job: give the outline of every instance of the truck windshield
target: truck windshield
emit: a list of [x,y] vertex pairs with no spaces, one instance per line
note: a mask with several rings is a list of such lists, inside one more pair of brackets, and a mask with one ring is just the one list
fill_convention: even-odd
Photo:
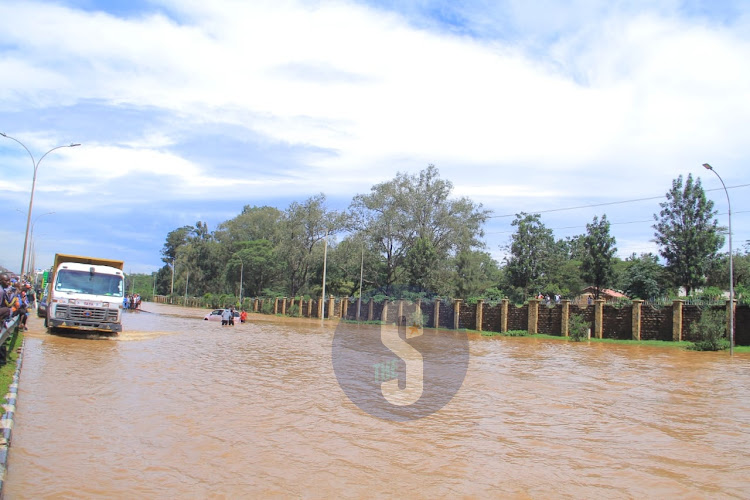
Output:
[[123,280],[121,276],[107,274],[93,273],[85,271],[81,271],[61,269],[58,273],[55,285],[55,291],[70,292],[119,297],[123,297]]

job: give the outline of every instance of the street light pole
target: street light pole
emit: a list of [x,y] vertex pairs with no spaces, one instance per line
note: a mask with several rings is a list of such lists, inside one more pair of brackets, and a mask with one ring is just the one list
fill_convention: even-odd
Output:
[[243,279],[244,265],[244,261],[241,260],[241,266],[240,285],[239,298],[240,304],[242,304],[243,288]]
[[28,253],[28,257],[27,261],[29,264],[29,268],[26,269],[27,275],[31,269],[32,272],[33,270],[32,258],[33,238],[35,224],[40,218],[46,215],[51,215],[56,213],[54,212],[47,212],[36,217],[32,223],[31,228],[29,235],[29,241],[30,243]]
[[81,145],[77,143],[73,143],[56,147],[51,149],[42,155],[39,161],[35,161],[33,156],[27,147],[20,141],[4,133],[0,132],[3,137],[13,140],[22,146],[27,152],[32,160],[33,168],[33,175],[31,192],[28,211],[25,235],[21,269],[19,278],[22,278],[26,262],[26,256],[28,245],[29,234],[35,187],[37,172],[39,165],[45,156],[54,150],[66,147],[75,147]]
[[734,300],[733,273],[732,237],[731,218],[731,205],[728,191],[724,182],[720,175],[716,172],[710,164],[704,162],[703,167],[713,172],[719,179],[725,191],[728,205],[728,221],[729,219],[728,232],[729,258],[729,283],[730,305],[729,331],[730,345],[730,356],[733,356],[734,340],[734,317],[735,313]]
[[325,308],[326,302],[325,298],[326,278],[327,256],[328,236],[328,231],[326,228],[326,232],[324,242],[324,257],[322,283],[322,296],[321,319],[321,323],[325,317]]
[[364,255],[364,243],[362,247],[361,260],[360,276],[359,289],[359,295],[357,313],[357,321],[360,321],[361,310],[362,296],[363,271]]

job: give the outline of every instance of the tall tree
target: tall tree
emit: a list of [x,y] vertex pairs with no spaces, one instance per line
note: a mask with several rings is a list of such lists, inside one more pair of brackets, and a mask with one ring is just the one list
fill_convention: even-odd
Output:
[[321,193],[308,199],[302,203],[293,202],[286,211],[281,225],[282,235],[279,254],[284,256],[286,264],[287,290],[290,296],[295,296],[307,286],[310,270],[313,263],[314,250],[317,244],[322,243],[326,236],[335,234],[343,228],[343,218],[338,212],[327,209],[325,204],[326,200],[325,195]]
[[511,285],[522,290],[523,298],[528,298],[530,290],[536,288],[540,291],[546,284],[550,266],[550,257],[556,254],[556,246],[552,231],[542,223],[539,214],[533,214],[519,213],[511,224],[517,228],[507,249],[509,254],[506,258],[506,271]]
[[171,265],[176,258],[178,249],[189,241],[191,233],[193,232],[193,226],[183,226],[183,227],[170,231],[167,235],[165,244],[161,252],[163,257],[162,258],[163,262]]
[[[392,285],[404,277],[409,285],[416,286],[424,285],[425,275],[440,276],[447,279],[445,266],[418,269],[413,264],[408,272],[404,274],[404,266],[408,251],[421,239],[422,256],[412,255],[411,265],[422,259],[424,265],[432,266],[431,262],[443,262],[463,249],[481,248],[482,226],[489,213],[467,198],[451,199],[452,183],[439,177],[439,171],[434,165],[430,165],[417,175],[398,173],[394,179],[374,186],[369,194],[356,196],[350,207],[353,230],[363,231],[367,237],[380,251],[384,262],[384,287],[390,292]],[[435,258],[423,259],[434,251]]]
[[438,283],[437,277],[440,263],[438,253],[430,240],[426,238],[418,237],[409,248],[404,259],[404,265],[408,278],[408,284],[415,287],[417,292],[424,292],[435,293]]
[[469,250],[461,250],[455,258],[455,275],[453,279],[454,287],[451,291],[456,297],[465,299],[482,296],[487,289],[497,284],[500,279],[500,274],[497,263],[488,253],[479,251]]
[[280,223],[284,213],[277,208],[266,206],[259,207],[246,205],[241,214],[220,224],[214,234],[215,238],[223,244],[232,247],[232,251],[236,251],[242,247],[242,243],[253,240],[266,240],[276,244],[280,241],[279,231]]
[[271,286],[278,273],[279,267],[273,244],[269,241],[262,238],[242,243],[241,249],[233,254],[226,266],[226,276],[229,283],[242,281],[243,296],[259,296],[267,286]]
[[721,230],[715,217],[716,213],[713,202],[707,199],[699,178],[695,181],[690,173],[684,183],[681,175],[672,182],[672,188],[666,195],[667,201],[660,203],[661,210],[659,214],[654,214],[655,241],[660,247],[659,253],[666,261],[666,268],[670,275],[675,286],[683,286],[688,296],[694,288],[703,284],[705,276],[724,241]]
[[616,239],[610,235],[610,223],[604,214],[600,220],[594,215],[593,223],[587,224],[587,233],[583,240],[584,249],[582,263],[582,278],[595,287],[595,298],[599,299],[601,289],[609,285],[613,279],[613,258],[616,251]]

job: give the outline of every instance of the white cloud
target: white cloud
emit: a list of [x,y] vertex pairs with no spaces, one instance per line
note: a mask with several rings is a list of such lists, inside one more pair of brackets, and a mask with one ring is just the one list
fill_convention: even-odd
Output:
[[[716,164],[729,184],[742,182],[749,153],[744,131],[750,112],[750,37],[741,18],[734,26],[676,14],[680,4],[668,0],[651,9],[645,4],[578,3],[565,9],[550,1],[544,8],[524,2],[467,3],[463,15],[476,21],[485,10],[498,20],[507,11],[520,38],[482,39],[415,28],[404,17],[351,2],[174,2],[160,4],[175,18],[156,13],[120,18],[44,2],[5,2],[1,26],[0,73],[6,75],[0,95],[0,113],[11,119],[26,116],[24,129],[4,128],[36,152],[68,140],[70,134],[85,146],[45,161],[45,173],[58,183],[41,183],[40,192],[56,193],[58,204],[78,208],[146,200],[203,200],[207,194],[215,199],[252,200],[270,195],[301,198],[321,191],[341,196],[358,194],[404,170],[416,171],[433,162],[456,185],[455,195],[470,197],[504,213],[574,204],[577,198],[627,199],[664,193],[675,176],[692,172],[705,160]],[[264,159],[244,158],[246,150],[222,153],[221,145],[198,144],[207,130],[221,130],[233,126],[233,140],[262,148],[294,151],[259,175]],[[93,116],[84,107],[92,102],[116,115],[129,108],[155,117],[128,129],[99,111]],[[78,116],[90,125],[58,131],[54,119],[34,120],[34,114],[62,113],[60,123]],[[0,191],[23,195],[26,174],[0,180]],[[1,154],[21,170],[29,160],[4,149]],[[216,174],[244,161],[253,166],[228,177]],[[106,141],[92,133],[106,130]],[[477,33],[492,30],[477,23]]]

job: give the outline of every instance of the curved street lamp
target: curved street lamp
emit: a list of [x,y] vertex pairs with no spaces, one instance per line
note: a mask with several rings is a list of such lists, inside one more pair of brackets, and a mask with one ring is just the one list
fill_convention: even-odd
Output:
[[728,217],[729,221],[728,230],[729,260],[729,283],[730,305],[729,331],[730,343],[730,356],[733,356],[734,338],[734,298],[733,275],[732,237],[731,220],[731,207],[729,195],[726,187],[720,175],[714,170],[710,164],[704,162],[703,167],[713,172],[719,179],[724,189],[726,195],[728,206]]
[[26,262],[26,255],[27,251],[32,210],[37,172],[39,165],[45,156],[54,150],[66,147],[75,147],[81,145],[77,143],[72,143],[68,145],[63,145],[55,147],[49,150],[40,157],[39,161],[35,161],[34,157],[27,147],[20,141],[4,133],[0,132],[3,137],[13,140],[22,146],[27,152],[32,160],[33,168],[33,176],[27,220],[22,258],[22,263],[19,278],[23,278],[24,269]]

